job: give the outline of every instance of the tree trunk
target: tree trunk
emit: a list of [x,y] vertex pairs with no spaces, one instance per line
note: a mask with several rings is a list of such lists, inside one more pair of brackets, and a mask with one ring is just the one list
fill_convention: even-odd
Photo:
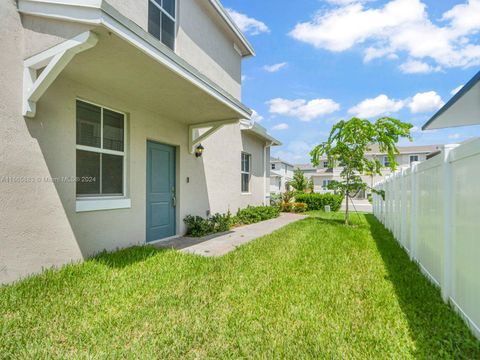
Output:
[[345,221],[345,225],[349,225],[349,192],[347,189],[346,196],[346,204]]

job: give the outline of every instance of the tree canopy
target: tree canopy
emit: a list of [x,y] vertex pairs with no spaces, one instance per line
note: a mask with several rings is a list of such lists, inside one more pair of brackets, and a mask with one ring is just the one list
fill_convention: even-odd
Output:
[[329,188],[339,191],[346,196],[347,204],[345,219],[345,223],[348,224],[348,205],[349,199],[357,195],[359,191],[367,188],[360,175],[368,172],[372,177],[376,174],[381,175],[382,165],[377,158],[369,159],[365,157],[366,152],[371,150],[372,145],[378,145],[380,152],[386,154],[389,158],[389,167],[393,172],[397,166],[395,155],[399,153],[396,145],[401,138],[407,138],[411,140],[410,129],[414,126],[389,117],[383,117],[373,122],[355,117],[349,120],[343,120],[334,125],[327,140],[317,146],[311,151],[312,163],[315,167],[319,165],[323,157],[327,157],[330,164],[335,164],[342,168],[341,176],[343,181],[335,181],[330,183]]

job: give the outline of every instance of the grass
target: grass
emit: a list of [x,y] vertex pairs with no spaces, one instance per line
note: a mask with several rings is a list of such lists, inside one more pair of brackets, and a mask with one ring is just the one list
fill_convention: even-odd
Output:
[[352,216],[357,227],[349,228],[341,225],[340,214],[312,213],[310,217],[253,242],[222,258],[213,259],[144,247],[103,255],[79,265],[68,266],[59,271],[51,271],[0,289],[0,358],[327,358],[386,359],[433,358],[480,359],[480,343],[474,339],[464,323],[441,299],[439,291],[427,281],[387,231],[370,215]]

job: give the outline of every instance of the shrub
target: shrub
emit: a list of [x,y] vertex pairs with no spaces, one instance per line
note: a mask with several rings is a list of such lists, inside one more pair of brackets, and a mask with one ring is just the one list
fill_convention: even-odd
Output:
[[187,235],[195,237],[201,237],[206,235],[212,233],[214,229],[211,222],[207,219],[197,216],[189,215],[185,217],[184,222],[187,227]]
[[278,207],[266,206],[258,206],[256,207],[250,206],[246,208],[239,210],[236,216],[232,216],[230,212],[223,214],[218,213],[206,219],[199,216],[195,216],[189,215],[184,218],[184,222],[187,227],[187,235],[194,237],[202,237],[211,234],[229,231],[232,226],[242,224],[250,224],[278,217],[280,211]]
[[270,205],[273,206],[277,206],[277,207],[281,205],[282,199],[282,195],[280,194],[271,193],[270,198]]
[[281,211],[284,212],[290,212],[301,213],[306,211],[307,210],[307,206],[305,203],[297,202],[291,202],[287,203],[282,203],[281,207]]
[[307,194],[299,194],[295,197],[297,202],[305,203],[309,211],[310,210],[324,210],[325,206],[329,205],[332,211],[336,211],[340,210],[343,199],[343,195],[337,194],[326,193],[326,194],[311,193]]
[[306,211],[308,207],[307,204],[300,202],[295,202],[297,203],[293,203],[293,211],[297,213],[302,213]]
[[292,212],[293,208],[293,204],[295,203],[289,202],[285,202],[281,204],[281,211],[284,212]]
[[247,224],[251,224],[270,219],[278,217],[280,211],[277,207],[269,206],[250,206],[244,209],[239,209],[237,213],[236,218],[238,218],[239,223],[247,225]]

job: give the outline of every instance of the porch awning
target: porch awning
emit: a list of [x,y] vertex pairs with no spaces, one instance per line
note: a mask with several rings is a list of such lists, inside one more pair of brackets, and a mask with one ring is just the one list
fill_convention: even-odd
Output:
[[456,127],[480,124],[480,72],[478,72],[462,89],[429,120],[422,128],[424,130],[429,130]]
[[46,1],[18,0],[19,11],[26,14],[93,25],[91,30],[98,40],[94,46],[78,53],[68,60],[68,64],[53,72],[56,77],[60,71],[63,75],[112,95],[128,99],[137,105],[171,119],[188,124],[195,124],[236,119],[250,119],[251,110],[210,80],[141,28],[126,18],[105,2],[92,0],[88,5],[74,1]]

